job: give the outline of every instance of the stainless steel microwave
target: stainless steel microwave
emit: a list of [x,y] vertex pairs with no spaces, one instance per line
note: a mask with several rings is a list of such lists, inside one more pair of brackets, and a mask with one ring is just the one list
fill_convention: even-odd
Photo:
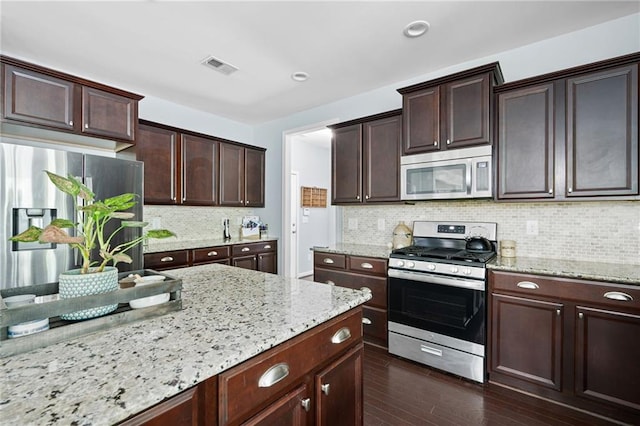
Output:
[[472,198],[487,198],[492,197],[492,146],[487,146],[474,147],[405,156],[401,157],[401,200],[459,199]]

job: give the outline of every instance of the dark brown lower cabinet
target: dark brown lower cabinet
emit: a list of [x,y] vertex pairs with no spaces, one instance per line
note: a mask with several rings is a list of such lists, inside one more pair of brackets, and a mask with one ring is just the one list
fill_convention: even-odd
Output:
[[524,274],[492,270],[489,274],[489,291],[488,334],[490,343],[488,347],[488,377],[490,385],[505,386],[627,423],[640,424],[640,371],[638,364],[640,352],[640,286]]
[[196,426],[202,424],[199,418],[199,401],[200,387],[196,386],[183,392],[178,395],[171,398],[119,424],[123,426],[143,425],[150,426]]
[[309,392],[306,385],[302,385],[278,400],[266,409],[246,422],[242,423],[243,426],[304,426],[308,424],[307,419],[308,415],[305,406],[310,406],[311,400],[308,396]]
[[234,257],[232,260],[232,266],[252,270],[257,270],[257,259],[255,255],[250,255],[252,256]]

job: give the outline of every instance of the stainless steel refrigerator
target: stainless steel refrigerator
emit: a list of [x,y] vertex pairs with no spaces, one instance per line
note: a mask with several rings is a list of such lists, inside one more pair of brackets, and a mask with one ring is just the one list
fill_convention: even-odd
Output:
[[[143,198],[143,166],[141,162],[7,143],[5,139],[0,145],[0,289],[19,287],[57,282],[60,272],[78,267],[81,263],[77,253],[65,244],[16,243],[9,241],[10,236],[20,233],[32,224],[42,228],[56,218],[73,219],[75,200],[55,187],[49,180],[44,169],[66,177],[69,173],[80,178],[95,194],[98,200],[125,193],[139,194],[138,202],[132,210],[137,220],[142,220]],[[119,263],[117,267],[121,272],[143,268],[142,248],[141,244],[126,252],[134,259],[132,264]],[[141,235],[141,228],[125,228],[112,243],[127,241]],[[110,225],[116,228],[118,220],[112,220]]]

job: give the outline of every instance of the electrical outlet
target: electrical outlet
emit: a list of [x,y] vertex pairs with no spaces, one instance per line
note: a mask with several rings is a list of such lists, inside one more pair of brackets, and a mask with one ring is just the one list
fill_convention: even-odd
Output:
[[377,223],[378,230],[383,231],[385,230],[385,219],[381,218],[378,219],[378,225]]
[[526,225],[526,234],[529,235],[538,235],[538,221],[536,220],[527,220]]
[[358,228],[358,219],[356,218],[349,218],[348,221],[348,229],[351,230],[357,230]]

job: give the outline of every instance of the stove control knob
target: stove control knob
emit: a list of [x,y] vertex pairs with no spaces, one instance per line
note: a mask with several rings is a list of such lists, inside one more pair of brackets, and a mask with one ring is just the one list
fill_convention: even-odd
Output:
[[402,260],[398,260],[396,264],[396,266],[401,267],[403,267],[405,264],[406,263]]
[[428,270],[433,271],[437,268],[436,267],[434,264],[428,264],[427,267]]
[[463,274],[466,275],[470,275],[472,272],[470,268],[466,268],[464,269],[463,270]]
[[460,270],[456,267],[451,267],[450,270],[451,273],[458,273],[459,271]]
[[407,262],[406,266],[409,268],[413,268],[415,267],[415,263],[410,261],[411,262]]

